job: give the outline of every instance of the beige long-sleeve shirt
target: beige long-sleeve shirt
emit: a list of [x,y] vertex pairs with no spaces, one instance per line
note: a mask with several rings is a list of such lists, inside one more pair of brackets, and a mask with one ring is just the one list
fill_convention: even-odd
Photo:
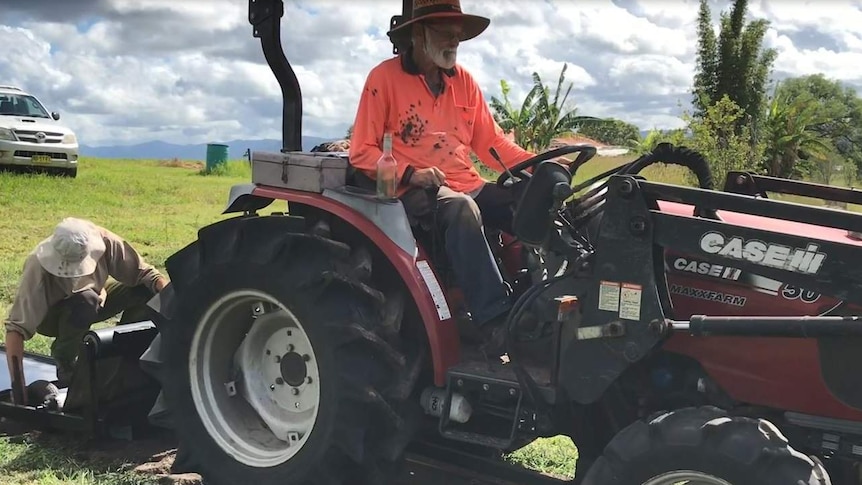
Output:
[[93,274],[78,278],[61,278],[53,275],[43,269],[34,252],[30,253],[26,259],[16,296],[5,323],[6,330],[19,332],[28,340],[32,338],[51,306],[75,293],[91,288],[100,295],[100,301],[103,306],[106,298],[105,284],[109,276],[121,283],[130,286],[144,285],[156,293],[156,283],[162,276],[158,270],[144,261],[142,257],[130,244],[114,233],[104,228],[99,228],[106,246],[105,252],[98,262],[96,270]]

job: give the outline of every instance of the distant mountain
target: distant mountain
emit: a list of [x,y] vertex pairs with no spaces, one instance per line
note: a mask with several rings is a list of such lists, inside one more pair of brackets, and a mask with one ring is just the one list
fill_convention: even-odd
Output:
[[[89,157],[119,159],[169,159],[198,160],[202,161],[206,159],[207,144],[196,144],[186,145],[176,144],[160,141],[153,141],[132,145],[106,146],[96,146],[80,145],[80,155]],[[261,139],[257,140],[234,140],[225,142],[221,141],[213,142],[228,145],[228,158],[233,159],[238,159],[243,157],[247,149],[254,151],[280,151],[282,144],[281,140],[269,139]],[[321,143],[338,139],[338,137],[326,138],[302,136],[302,150],[308,150]]]

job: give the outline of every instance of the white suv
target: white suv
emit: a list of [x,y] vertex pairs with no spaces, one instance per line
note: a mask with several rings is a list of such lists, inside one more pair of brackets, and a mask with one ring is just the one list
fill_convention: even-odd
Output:
[[79,148],[75,133],[58,122],[60,117],[57,112],[49,113],[37,98],[16,87],[10,86],[0,86],[0,166],[45,169],[73,177],[77,175]]

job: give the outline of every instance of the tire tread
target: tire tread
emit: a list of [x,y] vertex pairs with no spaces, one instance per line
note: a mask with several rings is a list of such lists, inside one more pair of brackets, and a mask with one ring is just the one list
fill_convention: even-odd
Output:
[[[339,404],[335,416],[335,427],[319,463],[313,464],[309,475],[302,483],[328,483],[334,485],[384,480],[382,470],[390,469],[394,464],[385,462],[399,456],[403,450],[392,449],[396,434],[407,427],[404,419],[405,401],[413,389],[398,380],[408,375],[407,360],[397,334],[392,334],[393,321],[383,326],[387,295],[375,288],[366,248],[355,249],[345,243],[297,229],[297,218],[288,216],[240,216],[217,223],[200,230],[198,240],[170,257],[166,265],[179,306],[186,305],[185,309],[174,311],[173,316],[196,314],[199,295],[206,295],[208,286],[232,288],[234,281],[220,281],[218,275],[243,273],[245,282],[257,274],[282,284],[278,296],[301,320],[318,321],[329,344],[339,350],[332,354],[341,378]],[[165,396],[178,413],[195,415],[194,424],[183,424],[178,431],[180,452],[185,458],[183,471],[199,472],[208,484],[218,485],[232,483],[239,478],[264,485],[295,478],[280,472],[281,465],[265,472],[230,462],[222,452],[214,454],[198,444],[202,430],[187,391],[181,385],[164,382]],[[179,317],[172,321],[163,321],[160,326],[167,334],[163,340],[166,364],[183,368],[183,352],[188,350],[194,330],[188,320]],[[166,381],[185,373],[164,373]],[[400,386],[402,392],[391,393]]]
[[657,474],[678,469],[691,469],[714,474],[737,485],[831,485],[828,476],[820,463],[794,450],[777,429],[765,420],[743,417],[732,417],[714,406],[693,407],[654,415],[647,419],[633,423],[618,433],[607,446],[603,455],[596,460],[584,479],[583,485],[627,485],[644,483]]

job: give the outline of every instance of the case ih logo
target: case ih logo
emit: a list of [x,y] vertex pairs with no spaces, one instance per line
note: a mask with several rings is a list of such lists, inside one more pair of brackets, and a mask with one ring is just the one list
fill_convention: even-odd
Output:
[[716,232],[708,232],[701,237],[700,246],[704,252],[770,267],[802,273],[814,274],[818,272],[826,258],[826,254],[819,252],[817,244],[809,244],[805,249],[767,243],[757,240],[746,240],[737,236],[728,238],[723,234]]
[[690,259],[680,257],[674,261],[673,266],[676,270],[719,278],[737,281],[741,277],[742,271],[736,268]]

